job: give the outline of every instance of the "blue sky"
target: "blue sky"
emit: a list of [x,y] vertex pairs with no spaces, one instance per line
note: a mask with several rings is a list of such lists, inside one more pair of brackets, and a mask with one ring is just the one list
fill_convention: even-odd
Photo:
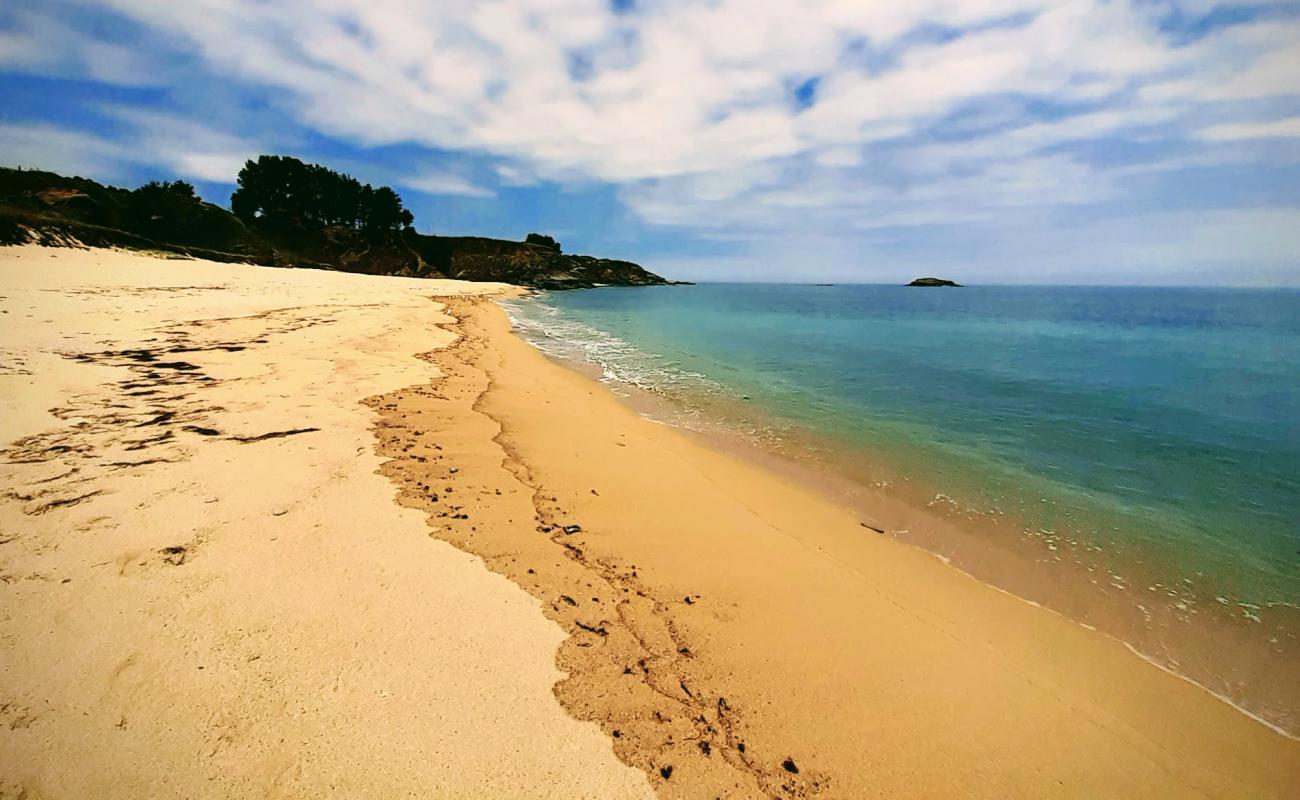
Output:
[[907,3],[620,0],[511,0],[417,3],[394,0],[100,0],[0,5],[0,163],[52,169],[125,185],[172,177],[194,181],[206,198],[225,205],[242,161],[263,152],[297,155],[399,189],[422,231],[520,238],[532,229],[556,234],[570,251],[627,258],[672,277],[708,280],[898,281],[934,273],[970,282],[1300,285],[1300,3],[1220,3],[1213,0],[919,0]]

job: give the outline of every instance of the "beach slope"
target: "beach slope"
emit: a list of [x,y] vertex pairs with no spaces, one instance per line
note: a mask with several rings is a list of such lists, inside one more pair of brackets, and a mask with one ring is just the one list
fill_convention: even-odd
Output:
[[542,600],[544,610],[572,634],[559,651],[567,677],[556,690],[569,711],[606,729],[622,759],[645,770],[662,797],[1158,797],[1277,798],[1300,796],[1300,743],[1139,657],[1122,643],[976,580],[918,548],[870,530],[853,511],[757,463],[711,447],[679,430],[640,417],[603,385],[554,363],[510,332],[509,320],[494,302],[449,301],[461,340],[432,356],[446,378],[379,398],[384,471],[402,486],[402,502],[427,512],[434,534],[476,554]]
[[421,515],[393,504],[393,486],[377,473],[367,396],[435,379],[436,368],[415,356],[451,343],[447,317],[431,296],[493,293],[501,285],[400,279],[152,258],[113,251],[0,247],[0,593],[0,796],[42,798],[241,797],[650,797],[646,776],[617,762],[603,733],[566,715],[552,693],[561,629],[543,617],[535,600],[470,556],[430,536]]
[[317,796],[778,798],[959,797],[1291,798],[1300,795],[1300,743],[1130,652],[1122,643],[975,580],[925,552],[865,527],[858,514],[776,471],[638,415],[598,382],[557,365],[517,337],[493,296],[509,287],[153,259],[111,251],[0,249],[0,577],[0,797],[172,797]]

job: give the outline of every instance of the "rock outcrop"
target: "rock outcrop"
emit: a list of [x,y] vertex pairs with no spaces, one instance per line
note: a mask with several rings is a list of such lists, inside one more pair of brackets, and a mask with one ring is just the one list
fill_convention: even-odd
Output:
[[427,267],[441,277],[481,281],[498,281],[549,289],[582,288],[605,285],[633,286],[660,285],[671,283],[631,262],[580,255],[563,255],[543,245],[478,237],[454,237],[430,236],[408,231],[405,235],[406,241]]

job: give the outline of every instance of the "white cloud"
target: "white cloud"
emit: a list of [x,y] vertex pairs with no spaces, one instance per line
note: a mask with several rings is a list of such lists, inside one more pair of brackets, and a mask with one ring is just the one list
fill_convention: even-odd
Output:
[[[631,212],[646,221],[733,239],[768,231],[877,233],[892,227],[989,224],[1014,210],[1067,209],[1112,200],[1125,179],[1252,156],[1240,142],[1260,136],[1292,137],[1300,64],[1300,24],[1278,12],[1181,40],[1161,24],[1175,11],[1190,19],[1217,8],[1216,0],[924,0],[890,3],[859,0],[644,0],[629,14],[615,14],[608,0],[276,0],[194,0],[177,4],[146,0],[70,0],[121,12],[220,81],[257,89],[259,98],[306,128],[362,146],[413,144],[485,157],[501,185],[612,183]],[[0,61],[37,71],[78,71],[102,81],[140,80],[139,55],[27,13],[25,35],[0,35]],[[187,175],[212,180],[251,152],[240,139],[201,132],[217,120],[197,120],[192,130],[137,124],[152,158]],[[492,193],[457,171],[417,169],[391,181],[424,192],[484,198]],[[1082,151],[1101,142],[1164,148],[1144,163],[1108,164]],[[85,159],[140,159],[139,155],[89,147]],[[811,104],[795,102],[795,88],[812,79]]]
[[137,49],[118,43],[100,41],[57,20],[39,13],[33,8],[14,7],[11,30],[0,32],[0,68],[24,70],[31,73],[60,77],[81,77],[113,84],[133,86],[156,85],[164,82],[165,78],[150,62],[149,55]]
[[[1176,47],[1156,27],[1157,5],[1100,0],[954,0],[896,4],[825,0],[763,4],[739,0],[646,3],[633,15],[616,15],[606,0],[496,0],[415,5],[397,0],[287,0],[273,4],[248,0],[205,0],[165,6],[148,0],[110,0],[110,4],[141,22],[188,40],[216,71],[286,91],[290,105],[311,126],[367,145],[411,141],[444,148],[474,150],[522,162],[541,176],[628,181],[742,167],[750,163],[904,136],[950,111],[981,98],[1016,93],[1057,103],[1093,101],[1136,86],[1179,80],[1194,88],[1209,74],[1223,87],[1238,79],[1260,94],[1296,88],[1283,79],[1296,54],[1273,25],[1259,24],[1233,38],[1234,47],[1262,47],[1259,59],[1219,64],[1214,46]],[[816,105],[801,115],[791,109],[791,82],[822,75]],[[926,24],[950,29],[986,25],[954,38],[907,44],[906,34]],[[873,68],[852,63],[852,42],[894,54]]]
[[249,154],[231,153],[178,152],[165,159],[178,175],[202,181],[228,184],[235,182],[235,177],[243,166]]
[[166,166],[182,177],[202,181],[234,184],[237,173],[247,159],[255,157],[261,148],[253,142],[215,130],[207,124],[167,113],[134,109],[122,106],[104,106],[103,111],[127,125],[131,131],[132,151],[128,160],[138,163]]
[[118,164],[130,158],[130,148],[98,137],[49,125],[31,124],[0,124],[0,156],[5,166],[50,170],[69,175],[92,176],[116,174]]
[[1051,225],[1037,214],[1018,220],[985,220],[979,225],[936,229],[928,234],[929,247],[915,248],[889,230],[862,237],[793,234],[744,242],[742,252],[721,257],[668,258],[646,265],[682,279],[778,280],[902,283],[922,274],[950,275],[970,284],[1023,283],[1031,284],[1300,286],[1300,209],[1245,209],[1218,211],[1147,212],[1111,219]]
[[111,180],[123,177],[125,165],[163,166],[179,177],[206,182],[232,183],[244,162],[258,151],[257,147],[234,137],[214,132],[197,123],[165,114],[110,106],[102,110],[124,123],[127,133],[118,135],[92,134],[48,124],[0,123],[0,155],[8,165],[41,168],[63,173]]
[[1057,207],[1097,202],[1113,196],[1116,186],[1107,175],[1089,170],[1085,165],[1063,154],[989,160],[946,175],[916,181],[909,172],[886,177],[869,169],[848,174],[807,162],[751,171],[742,177],[733,170],[640,182],[623,188],[620,198],[634,213],[652,223],[693,228],[704,232],[746,235],[761,238],[771,234],[828,235],[893,228],[990,222],[1009,209]]
[[1200,137],[1213,141],[1228,141],[1252,139],[1285,138],[1300,138],[1300,115],[1285,119],[1263,122],[1228,123],[1207,127],[1198,132]]
[[448,195],[481,198],[494,197],[495,193],[489,189],[477,185],[467,178],[453,173],[436,171],[430,171],[396,178],[396,182],[403,186],[433,195]]
[[1205,88],[1212,99],[1242,99],[1300,95],[1300,49],[1295,45],[1300,39],[1300,24],[1293,23],[1253,24],[1232,32],[1226,39],[1240,50],[1232,53],[1233,60],[1244,62],[1244,68],[1234,70],[1230,64],[1223,69],[1223,79],[1205,83]]

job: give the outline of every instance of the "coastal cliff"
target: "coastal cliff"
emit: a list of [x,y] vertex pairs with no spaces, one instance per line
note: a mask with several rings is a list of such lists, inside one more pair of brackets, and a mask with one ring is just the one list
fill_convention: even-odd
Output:
[[583,288],[606,285],[630,286],[663,285],[673,283],[631,262],[560,253],[558,246],[467,236],[442,236],[418,233],[408,224],[379,229],[347,224],[271,225],[260,219],[243,219],[232,211],[199,199],[187,183],[150,184],[133,191],[49,172],[0,168],[0,245],[30,243],[51,246],[99,246],[164,252],[216,261],[324,269],[376,275],[506,282],[546,289]]
[[496,281],[549,289],[582,288],[603,285],[638,286],[667,284],[671,282],[631,262],[581,255],[566,255],[541,245],[480,237],[454,237],[425,235],[409,231],[405,235],[407,244],[427,270],[431,270],[435,276],[474,281]]

